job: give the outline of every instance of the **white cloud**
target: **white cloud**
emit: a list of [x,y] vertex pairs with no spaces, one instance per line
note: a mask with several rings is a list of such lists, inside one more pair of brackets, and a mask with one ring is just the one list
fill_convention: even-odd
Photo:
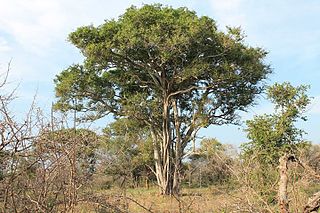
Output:
[[76,51],[66,41],[68,34],[80,26],[92,24],[99,25],[107,18],[117,17],[130,5],[125,1],[118,2],[114,3],[100,0],[83,0],[79,1],[75,0],[30,0],[26,1],[16,0],[12,0],[8,1],[0,0],[1,5],[0,10],[0,63],[5,64],[12,59],[12,66],[10,74],[10,78],[14,81],[32,81],[36,82],[41,81],[49,82],[52,86],[52,80],[57,72],[61,71],[69,65],[76,62],[80,58]]
[[23,1],[14,0],[12,1],[3,2],[0,11],[1,15],[0,20],[0,29],[4,31],[14,39],[20,45],[26,49],[30,51],[40,51],[40,50],[48,47],[57,35],[57,33],[61,28],[63,24],[63,17],[59,13],[59,5],[53,1],[43,1],[39,0]]
[[25,49],[32,53],[43,54],[49,50],[46,48],[54,47],[56,42],[64,42],[68,33],[73,30],[82,25],[94,23],[101,23],[105,18],[109,18],[116,15],[126,8],[126,3],[118,3],[102,2],[98,0],[86,1],[68,0],[70,1],[58,0],[30,0],[26,1],[16,0],[11,0],[9,1],[2,1],[0,9],[0,30],[13,37],[15,41]]

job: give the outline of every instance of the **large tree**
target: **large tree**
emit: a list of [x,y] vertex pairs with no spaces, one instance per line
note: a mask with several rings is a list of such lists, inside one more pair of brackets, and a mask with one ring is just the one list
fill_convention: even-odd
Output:
[[63,110],[73,109],[88,112],[90,119],[96,119],[111,113],[117,118],[124,117],[137,120],[143,125],[149,128],[153,138],[155,173],[162,194],[173,194],[179,192],[181,163],[186,145],[192,141],[200,128],[231,123],[235,123],[237,119],[237,112],[244,110],[253,103],[255,96],[263,90],[263,81],[270,72],[270,67],[263,62],[267,53],[263,49],[250,47],[244,41],[244,37],[239,28],[227,28],[227,32],[219,31],[214,20],[206,16],[198,17],[196,13],[185,8],[174,8],[157,5],[146,5],[140,8],[131,7],[121,16],[116,20],[108,20],[98,27],[90,26],[81,27],[69,35],[69,39],[81,52],[85,58],[84,63],[71,66],[58,75],[55,81],[56,85],[56,94],[58,98],[57,107]]

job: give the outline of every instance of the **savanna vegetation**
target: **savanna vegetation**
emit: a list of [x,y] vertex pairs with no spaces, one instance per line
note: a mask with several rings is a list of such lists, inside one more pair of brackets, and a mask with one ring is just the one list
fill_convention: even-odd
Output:
[[[198,17],[196,13],[185,8],[176,9],[156,4],[139,8],[131,7],[118,19],[108,20],[102,25],[81,27],[69,35],[70,42],[78,48],[85,58],[83,64],[75,64],[62,71],[54,80],[57,100],[48,116],[33,103],[24,118],[17,118],[10,108],[15,101],[14,93],[6,92],[6,74],[1,84],[0,105],[0,208],[2,212],[306,212],[317,212],[320,206],[320,147],[304,139],[305,132],[295,124],[306,120],[305,112],[311,99],[308,94],[308,86],[294,86],[288,82],[268,86],[266,80],[271,70],[265,59],[267,52],[261,48],[249,46],[245,41],[245,37],[239,28],[227,28],[227,32],[219,31],[214,20],[206,16]],[[221,142],[214,138],[198,138],[198,130],[214,125],[241,124],[239,113],[247,111],[263,93],[274,106],[274,113],[258,115],[246,122],[247,141],[239,148]],[[102,118],[108,115],[114,116],[113,122],[101,127],[102,131],[96,131],[81,124]]]

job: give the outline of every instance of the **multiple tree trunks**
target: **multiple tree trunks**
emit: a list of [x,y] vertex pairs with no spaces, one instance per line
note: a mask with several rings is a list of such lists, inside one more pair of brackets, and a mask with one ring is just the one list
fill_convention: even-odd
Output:
[[[180,172],[182,164],[181,163],[183,152],[182,144],[183,142],[180,135],[180,125],[176,100],[169,101],[169,97],[164,93],[164,98],[162,118],[162,133],[160,137],[156,137],[156,133],[152,134],[153,136],[154,144],[155,170],[156,175],[161,195],[175,195],[179,194],[180,190]],[[170,111],[172,107],[173,109],[173,120]],[[174,140],[173,134],[177,135]],[[170,127],[173,123],[174,128]],[[157,139],[160,138],[160,140]]]
[[119,118],[124,117],[138,121],[153,131],[154,139],[155,172],[162,194],[176,194],[179,190],[181,163],[185,147],[193,139],[200,128],[216,125],[237,123],[238,112],[243,111],[253,104],[255,97],[263,91],[266,77],[271,71],[270,66],[264,63],[264,58],[268,53],[261,48],[254,48],[247,45],[240,28],[229,28],[226,33],[219,31],[214,20],[206,16],[198,17],[196,13],[185,8],[174,8],[154,4],[141,7],[131,7],[118,19],[107,21],[98,27],[90,26],[81,27],[69,35],[69,40],[82,52],[85,57],[84,63],[70,66],[56,77],[56,95],[59,100],[55,106],[63,111],[74,110],[86,113],[85,119],[94,120],[111,113]]

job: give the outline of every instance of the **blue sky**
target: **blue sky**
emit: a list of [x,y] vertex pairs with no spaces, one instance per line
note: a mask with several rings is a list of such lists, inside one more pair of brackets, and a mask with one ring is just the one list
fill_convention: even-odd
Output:
[[[71,64],[81,62],[82,58],[77,49],[67,42],[67,35],[78,27],[91,24],[98,25],[103,23],[105,19],[115,18],[122,14],[126,8],[132,5],[140,6],[144,3],[160,3],[176,7],[185,6],[195,11],[200,15],[206,15],[216,20],[220,29],[224,30],[226,25],[231,26],[241,26],[247,36],[246,42],[251,45],[262,47],[270,52],[266,62],[271,64],[274,72],[270,77],[268,83],[290,81],[294,85],[305,84],[312,85],[309,94],[314,97],[307,113],[309,120],[298,125],[309,133],[306,137],[316,143],[320,142],[319,124],[320,118],[320,21],[320,1],[310,0],[262,0],[258,1],[250,0],[218,0],[152,1],[148,0],[138,1],[68,0],[0,0],[1,5],[0,12],[0,73],[5,72],[8,63],[12,58],[9,89],[19,85],[17,92],[18,100],[11,110],[23,115],[34,96],[37,92],[37,104],[45,109],[49,109],[54,98],[54,87],[53,80],[56,74]],[[243,126],[225,126],[221,127],[211,127],[200,132],[201,136],[216,137],[225,143],[239,144],[247,140],[243,131]],[[258,105],[249,109],[249,113],[243,115],[243,120],[252,118],[253,114],[272,113],[272,106],[261,97],[258,101]]]

